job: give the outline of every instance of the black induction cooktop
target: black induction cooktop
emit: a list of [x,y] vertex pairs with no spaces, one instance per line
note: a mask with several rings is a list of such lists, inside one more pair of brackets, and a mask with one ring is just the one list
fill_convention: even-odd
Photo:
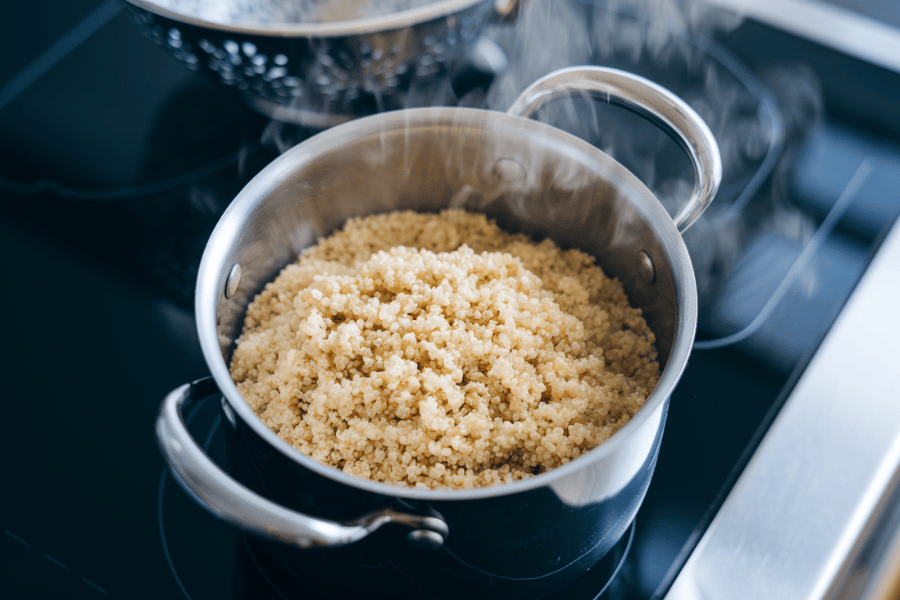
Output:
[[[286,574],[255,540],[210,517],[172,481],[156,448],[153,425],[161,399],[173,388],[208,374],[195,334],[192,310],[193,276],[207,235],[235,193],[280,151],[272,136],[279,127],[246,107],[237,94],[178,64],[137,31],[125,6],[112,0],[18,4],[0,26],[4,60],[0,66],[0,232],[3,261],[4,371],[0,482],[0,596],[7,598],[318,598],[330,595]],[[697,346],[672,400],[656,471],[645,501],[631,529],[609,556],[564,594],[566,598],[650,598],[662,595],[703,531],[865,266],[886,226],[896,218],[900,146],[893,137],[828,104],[826,88],[820,118],[799,133],[778,164],[780,187],[767,190],[791,208],[797,231],[788,236],[786,226],[761,228],[744,245],[715,302],[706,308]],[[214,458],[221,459],[220,416],[214,399],[186,416],[194,433]],[[753,60],[745,36],[763,36],[764,28],[751,24],[722,40],[764,81],[768,63]]]

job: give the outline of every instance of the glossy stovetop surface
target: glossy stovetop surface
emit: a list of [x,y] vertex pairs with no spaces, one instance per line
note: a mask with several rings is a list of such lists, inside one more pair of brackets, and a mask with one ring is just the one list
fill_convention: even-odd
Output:
[[[228,201],[277,151],[269,124],[228,91],[183,68],[139,34],[119,3],[82,0],[34,7],[18,4],[0,29],[6,44],[0,77],[0,255],[4,256],[2,310],[5,319],[3,417],[0,421],[3,492],[0,497],[0,596],[7,598],[92,598],[317,597],[302,585],[277,579],[277,572],[259,567],[253,543],[203,513],[167,476],[154,441],[153,423],[161,398],[176,386],[208,374],[195,335],[191,307],[193,268],[210,229]],[[898,170],[892,142],[829,115],[828,124],[791,157],[790,198],[805,207],[807,235],[788,239],[768,232],[747,245],[738,274],[749,278],[761,264],[774,275],[742,293],[718,304],[721,316],[700,339],[718,338],[753,321],[786,275],[794,277],[753,335],[742,342],[694,352],[671,403],[657,469],[608,598],[648,598],[665,589],[712,516],[793,381],[792,374],[814,348],[863,268],[883,226],[896,215],[889,202],[878,222],[826,218],[862,162],[877,166],[854,198],[883,198]],[[193,415],[192,426],[215,457],[217,413],[213,406]],[[594,597],[606,582],[598,576],[569,597]],[[803,249],[823,223],[829,226],[804,264]],[[847,163],[846,145],[861,149],[855,166]]]

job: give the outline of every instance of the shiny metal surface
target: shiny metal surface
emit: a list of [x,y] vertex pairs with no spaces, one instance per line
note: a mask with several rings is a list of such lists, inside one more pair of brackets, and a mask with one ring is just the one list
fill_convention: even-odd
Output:
[[732,10],[740,15],[756,19],[846,54],[900,73],[900,31],[895,24],[884,22],[826,1],[810,0],[703,0],[703,2]]
[[[617,493],[641,465],[664,416],[663,405],[679,377],[691,348],[696,320],[696,290],[688,254],[672,220],[651,193],[633,175],[598,149],[560,130],[522,118],[484,110],[433,108],[387,113],[359,119],[317,135],[278,158],[243,190],[220,220],[207,247],[198,278],[196,308],[201,344],[212,372],[231,406],[261,437],[300,464],[349,485],[384,494],[414,498],[453,499],[509,494],[551,483],[559,495],[572,505],[586,505]],[[450,206],[486,212],[512,229],[555,239],[559,244],[578,247],[598,257],[605,270],[621,279],[633,302],[641,307],[655,332],[662,362],[667,363],[659,385],[639,414],[607,443],[574,462],[529,480],[492,488],[450,492],[403,489],[361,480],[323,466],[297,452],[262,424],[238,393],[225,365],[246,306],[254,294],[302,249],[342,225],[348,217],[399,209],[431,211]],[[222,293],[231,264],[242,264],[242,283],[234,297],[225,299]],[[649,283],[644,266],[649,258],[655,266],[655,278]],[[583,463],[593,463],[599,474],[581,473]],[[505,166],[512,163],[523,167],[514,171]],[[635,86],[644,80],[633,76]],[[703,187],[716,187],[704,180]]]
[[327,23],[256,23],[250,22],[216,23],[166,9],[149,0],[127,0],[132,6],[136,22],[151,39],[190,69],[206,71],[224,84],[239,90],[252,108],[276,120],[316,127],[330,127],[354,117],[394,108],[402,108],[403,94],[415,83],[424,85],[473,48],[487,25],[494,19],[500,19],[515,10],[516,0],[441,0],[404,12],[365,19]]
[[514,115],[531,116],[543,105],[557,98],[570,97],[576,93],[587,93],[593,98],[627,108],[655,123],[676,139],[682,146],[690,158],[694,169],[695,181],[691,195],[674,219],[676,227],[683,233],[695,222],[715,196],[722,178],[722,160],[715,137],[704,121],[688,104],[668,90],[646,79],[638,79],[635,75],[614,69],[574,67],[549,74],[527,87],[507,112]]
[[[211,464],[177,419],[178,390],[165,401],[159,438],[177,437],[176,451],[167,455],[187,488],[216,514],[263,537],[282,540],[281,524],[296,538],[315,528],[315,540],[338,539],[340,543],[363,536],[371,529],[335,530],[336,524],[323,519],[321,533],[305,513],[296,524],[300,507],[320,507],[330,493],[368,507],[398,502],[438,514],[449,529],[447,552],[422,565],[418,557],[393,555],[394,563],[412,561],[417,585],[432,586],[437,573],[450,571],[461,590],[485,584],[502,593],[537,595],[571,580],[602,557],[628,528],[643,498],[655,465],[670,395],[686,364],[696,327],[697,291],[689,255],[675,224],[658,200],[631,173],[600,150],[563,131],[538,122],[498,112],[471,109],[427,108],[376,114],[325,131],[282,154],[249,183],[223,214],[207,245],[199,270],[195,312],[201,348],[216,384],[236,416],[242,445],[246,443],[255,478],[284,486],[283,503],[296,503],[299,490],[314,499],[281,512],[261,498],[250,500],[245,489]],[[655,332],[663,370],[659,383],[641,410],[604,444],[565,465],[520,482],[467,490],[434,490],[394,486],[354,477],[303,455],[263,424],[238,391],[226,366],[246,308],[253,296],[304,248],[354,217],[394,210],[436,211],[448,207],[483,212],[507,228],[592,253],[607,273],[618,278]],[[414,542],[435,543],[439,524],[424,526],[410,520],[409,526],[427,531],[411,536]],[[228,298],[224,293],[234,264],[241,264],[241,282]],[[516,559],[490,550],[498,542],[515,550]],[[336,568],[344,563],[331,552],[322,559]],[[631,84],[639,88],[645,81],[635,76]],[[718,182],[704,181],[702,187],[714,189]],[[654,277],[647,277],[647,263],[652,263]],[[439,591],[443,597],[456,592],[449,588]]]
[[[900,225],[895,224],[746,468],[665,597],[670,600],[777,598],[804,600],[861,596],[841,596],[849,582],[860,575],[865,544],[878,536],[884,514],[895,509],[900,461],[900,315],[897,306],[900,289]],[[888,575],[899,567],[890,565]],[[878,556],[869,560],[877,566]]]
[[235,294],[240,283],[241,273],[241,268],[239,264],[236,264],[231,267],[226,283],[224,293],[226,298],[229,298]]
[[507,14],[515,8],[515,0],[502,2],[494,0],[437,0],[401,12],[347,20],[311,23],[307,22],[288,23],[265,20],[265,13],[261,18],[253,20],[237,20],[226,22],[220,22],[209,20],[188,11],[176,11],[152,0],[127,0],[131,4],[156,14],[186,23],[236,33],[285,37],[301,36],[306,37],[338,37],[378,32],[401,28],[408,28],[425,21],[457,13],[479,3],[491,3],[500,14]]
[[837,599],[872,600],[895,600],[900,597],[900,472],[897,472],[891,485],[891,491],[882,498],[878,507],[867,525],[864,539],[859,540],[859,550],[844,569],[844,574],[831,597]]
[[176,478],[185,490],[215,515],[244,530],[300,548],[310,548],[322,546],[337,547],[358,541],[387,523],[395,523],[410,527],[416,538],[425,537],[432,547],[439,547],[448,533],[447,525],[437,517],[413,515],[385,509],[365,515],[350,523],[340,523],[306,516],[287,509],[254,493],[224,473],[204,452],[191,436],[182,416],[182,409],[186,402],[203,398],[218,391],[211,380],[201,380],[192,384],[186,384],[172,391],[163,402],[156,426],[159,445]]

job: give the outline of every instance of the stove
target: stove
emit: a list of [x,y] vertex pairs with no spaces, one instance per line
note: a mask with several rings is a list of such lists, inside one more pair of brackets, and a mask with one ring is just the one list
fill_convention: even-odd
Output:
[[[208,374],[196,337],[192,311],[193,284],[203,245],[219,216],[241,187],[286,148],[316,132],[316,127],[275,122],[244,103],[238,91],[189,69],[140,32],[127,6],[114,0],[53,1],[40,6],[18,5],[0,27],[6,50],[0,70],[0,245],[6,258],[2,300],[7,329],[0,507],[0,596],[7,598],[333,598],[341,593],[300,580],[257,542],[211,517],[175,484],[157,451],[153,426],[161,400],[173,388]],[[744,138],[762,130],[720,202],[738,214],[740,226],[715,239],[702,227],[688,241],[700,275],[707,276],[696,348],[672,399],[656,471],[641,509],[628,532],[605,559],[557,597],[625,599],[716,597],[743,572],[742,586],[762,597],[862,597],[890,571],[896,521],[896,447],[889,429],[897,410],[840,368],[856,364],[837,350],[852,339],[860,360],[891,330],[879,356],[899,354],[887,304],[871,303],[897,289],[877,286],[897,249],[900,176],[900,69],[786,26],[761,9],[714,38],[717,61],[752,84],[759,120]],[[503,52],[512,63],[526,54],[508,30],[497,30],[480,48],[486,67],[458,71],[454,84],[469,104],[507,102]],[[219,403],[211,398],[186,416],[191,430],[213,458],[225,466]],[[847,417],[845,431],[864,436],[842,440],[838,452],[821,452],[819,424],[834,424],[843,405],[849,414],[872,414],[869,428]],[[662,195],[678,189],[677,180],[625,152],[619,160],[659,176],[652,186]],[[828,9],[860,11],[862,23],[877,17],[877,1],[859,8],[845,0]],[[821,471],[815,457],[839,455],[854,459],[846,468]],[[780,460],[791,447],[791,428],[806,437],[796,440],[807,462]],[[801,515],[810,514],[821,537],[809,537]],[[849,396],[830,403],[822,385]],[[701,253],[707,241],[716,240],[714,261]],[[844,338],[847,329],[872,333],[868,338]],[[725,210],[711,214],[717,224],[728,223]],[[665,149],[665,140],[651,140],[648,151]],[[555,68],[532,59],[533,71]],[[885,16],[879,33],[897,26]],[[824,495],[803,511],[812,492]],[[765,557],[781,556],[781,571]],[[604,122],[604,112],[591,113],[591,121]],[[593,5],[572,0],[572,11]]]

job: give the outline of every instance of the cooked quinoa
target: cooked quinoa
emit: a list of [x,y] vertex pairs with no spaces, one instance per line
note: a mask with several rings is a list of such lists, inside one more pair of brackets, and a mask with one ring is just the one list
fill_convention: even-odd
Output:
[[376,481],[416,487],[462,489],[515,481],[558,467],[601,444],[635,415],[660,378],[654,337],[638,309],[630,307],[619,282],[606,276],[589,255],[577,250],[562,250],[550,240],[535,243],[523,235],[506,233],[482,215],[449,209],[439,214],[397,212],[349,220],[343,229],[304,251],[296,262],[285,268],[252,302],[229,368],[239,390],[268,427],[303,453],[353,475]]

